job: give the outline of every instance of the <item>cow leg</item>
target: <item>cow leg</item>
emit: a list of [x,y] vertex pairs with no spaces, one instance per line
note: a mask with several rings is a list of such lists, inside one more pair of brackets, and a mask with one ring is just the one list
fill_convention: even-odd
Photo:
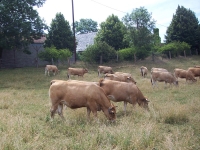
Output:
[[63,104],[59,104],[57,110],[57,112],[62,119],[63,120],[65,120],[65,118],[64,118],[62,110],[63,110]]
[[124,103],[124,112],[126,113],[127,102],[125,100]]
[[49,71],[48,72],[48,76],[50,76]]
[[53,120],[55,113],[56,112],[58,108],[58,104],[54,104],[56,105],[52,105],[50,112],[51,114],[51,119]]
[[89,122],[90,118],[91,109],[87,107],[87,119]]

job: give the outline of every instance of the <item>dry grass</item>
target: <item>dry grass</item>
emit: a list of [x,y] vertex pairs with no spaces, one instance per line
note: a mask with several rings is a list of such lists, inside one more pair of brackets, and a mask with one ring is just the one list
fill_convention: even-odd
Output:
[[[68,108],[64,111],[64,115],[67,121],[63,122],[57,114],[53,122],[50,121],[50,112],[49,114],[50,104],[48,94],[49,84],[52,79],[60,79],[67,80],[65,66],[59,67],[61,71],[60,75],[48,77],[44,76],[44,68],[30,68],[8,69],[0,70],[0,119],[0,149],[5,150],[20,150],[25,149],[32,150],[36,149],[53,150],[61,149],[92,150],[101,149],[108,150],[112,149],[119,150],[126,149],[153,150],[176,150],[195,150],[200,149],[200,128],[199,124],[200,120],[200,79],[195,83],[186,83],[185,80],[180,80],[179,87],[169,86],[165,87],[163,83],[158,83],[158,87],[153,89],[150,82],[150,74],[145,78],[141,78],[139,70],[140,66],[145,65],[149,70],[153,67],[162,67],[172,71],[177,67],[187,69],[188,67],[200,64],[200,57],[179,58],[170,60],[157,60],[155,63],[150,60],[139,61],[136,63],[129,62],[106,64],[112,66],[115,71],[119,71],[128,72],[132,74],[137,82],[138,86],[142,92],[150,101],[150,112],[146,112],[137,105],[134,109],[129,103],[126,116],[123,111],[123,103],[115,103],[117,106],[117,119],[116,123],[109,123],[102,112],[98,112],[99,121],[97,122],[94,118],[89,122],[87,122],[86,115],[86,109],[84,108],[73,110]],[[84,78],[72,77],[73,79],[91,81],[98,81],[97,70],[97,65],[85,64],[78,62],[71,67],[88,67],[89,73],[85,74]]]

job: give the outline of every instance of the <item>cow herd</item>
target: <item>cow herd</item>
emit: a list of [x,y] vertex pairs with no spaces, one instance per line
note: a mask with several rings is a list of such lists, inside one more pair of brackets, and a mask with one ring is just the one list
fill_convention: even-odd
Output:
[[[63,113],[62,113],[64,105],[73,109],[84,107],[88,108],[87,109],[87,117],[89,120],[91,111],[97,119],[97,111],[102,111],[109,120],[114,121],[116,118],[116,106],[110,101],[117,102],[124,101],[124,111],[126,114],[126,107],[128,102],[134,106],[137,104],[147,110],[149,110],[148,104],[149,100],[145,97],[136,84],[136,82],[130,73],[118,72],[113,71],[112,67],[106,66],[98,66],[98,75],[100,78],[100,80],[96,82],[83,81],[77,80],[71,80],[70,78],[71,75],[83,76],[86,73],[88,73],[88,69],[84,68],[68,68],[67,73],[68,79],[70,79],[66,81],[62,80],[52,80],[49,90],[49,96],[52,104],[50,111],[52,120],[56,112],[58,113],[63,120],[64,118]],[[175,68],[173,74],[166,69],[162,68],[151,68],[151,82],[153,87],[155,86],[157,81],[172,84],[178,85],[178,78],[185,78],[187,83],[187,80],[196,81],[195,77],[200,77],[200,66],[194,66],[196,67],[191,67],[186,70]],[[49,74],[50,71],[54,73],[54,75],[59,72],[56,66],[52,65],[47,65],[45,68],[45,75]],[[146,67],[142,66],[140,69],[141,74],[144,78],[147,76],[148,70]]]

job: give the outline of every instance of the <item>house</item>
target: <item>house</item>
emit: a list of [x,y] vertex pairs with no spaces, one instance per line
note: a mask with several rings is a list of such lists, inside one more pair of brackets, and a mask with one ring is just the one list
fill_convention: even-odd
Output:
[[[34,40],[33,44],[30,44],[28,49],[29,49],[30,54],[22,52],[24,51],[8,50],[0,50],[0,68],[11,68],[30,67],[34,67],[43,66],[49,63],[38,58],[38,53],[44,50],[44,48],[43,46],[46,39],[46,37],[44,36],[40,39]],[[76,35],[77,45],[77,47],[76,52],[80,52],[84,51],[87,47],[89,45],[93,44],[94,42],[94,37],[95,37],[97,32],[93,32],[85,34],[80,34]],[[72,59],[74,58],[73,56]]]
[[27,50],[25,54],[22,50],[6,50],[4,49],[0,51],[0,68],[16,68],[25,67],[42,66],[48,64],[48,62],[40,60],[38,57],[38,54],[39,52],[44,50],[44,48],[43,46],[46,39],[46,37],[44,36],[40,38],[42,39],[34,40],[33,44],[30,44],[28,48],[28,52]]
[[77,45],[76,52],[83,52],[87,47],[88,46],[94,44],[94,39],[97,33],[98,32],[88,32],[90,33],[80,34],[76,35],[76,42],[78,43]]

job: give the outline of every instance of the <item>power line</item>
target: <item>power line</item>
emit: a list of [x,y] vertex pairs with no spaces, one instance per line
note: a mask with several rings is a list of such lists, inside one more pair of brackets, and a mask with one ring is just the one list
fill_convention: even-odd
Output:
[[[110,9],[112,9],[116,11],[120,11],[119,12],[127,14],[128,13],[114,8],[106,5],[98,2],[94,0],[90,0],[96,3],[106,7]],[[167,26],[156,23],[156,24],[167,28]]]
[[116,9],[106,5],[93,0],[90,1],[92,1],[106,7],[114,10],[117,11],[121,12],[126,14],[127,13],[120,10]]

